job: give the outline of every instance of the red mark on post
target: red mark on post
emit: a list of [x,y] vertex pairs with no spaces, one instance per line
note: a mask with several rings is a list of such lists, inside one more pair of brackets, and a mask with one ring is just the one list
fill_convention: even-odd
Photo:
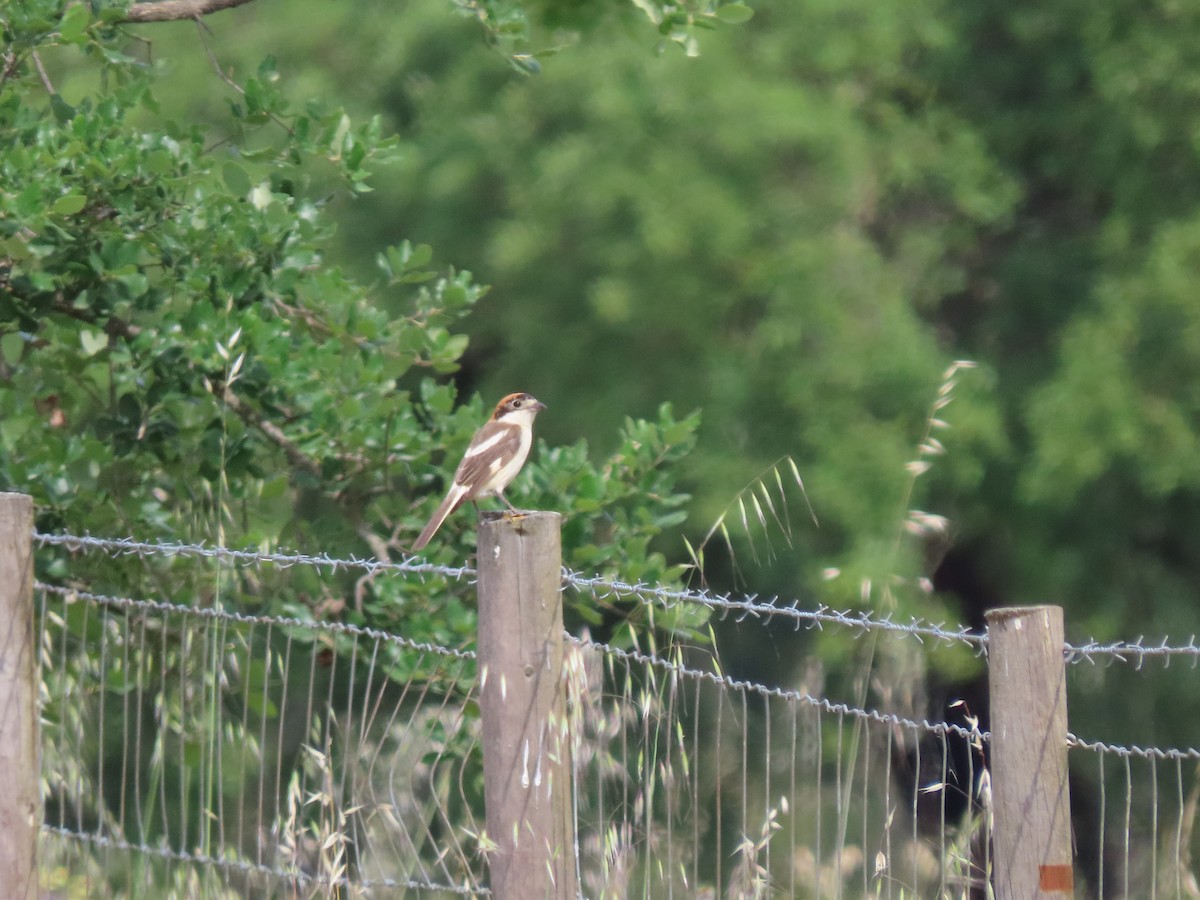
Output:
[[1073,870],[1071,865],[1041,865],[1039,869],[1039,889],[1044,892],[1073,892]]

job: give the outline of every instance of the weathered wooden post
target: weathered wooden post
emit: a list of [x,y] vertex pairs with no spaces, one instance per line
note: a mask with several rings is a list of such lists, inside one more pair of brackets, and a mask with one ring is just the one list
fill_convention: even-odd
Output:
[[563,635],[561,593],[561,515],[550,512],[532,512],[517,517],[506,513],[484,513],[478,531],[478,634],[487,834],[493,846],[488,855],[492,895],[500,900],[574,900],[578,895],[572,810],[571,768],[563,662]]
[[4,896],[20,900],[36,900],[38,893],[37,845],[42,820],[39,784],[39,740],[32,589],[33,583],[33,503],[28,495],[0,492],[0,880]]
[[991,784],[994,815],[993,848],[994,887],[998,900],[1073,897],[1072,848],[1067,755],[1067,717],[1063,614],[1058,606],[995,609],[987,613],[991,736]]

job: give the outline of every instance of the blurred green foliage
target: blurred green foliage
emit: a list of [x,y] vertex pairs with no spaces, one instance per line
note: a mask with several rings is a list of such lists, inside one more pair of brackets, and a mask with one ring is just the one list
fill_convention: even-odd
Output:
[[[695,500],[686,533],[694,545],[742,489],[784,454],[796,460],[821,525],[814,529],[792,494],[793,551],[775,528],[773,550],[756,558],[734,528],[735,564],[709,548],[710,582],[844,605],[881,603],[888,578],[931,575],[942,593],[899,592],[900,610],[978,624],[986,606],[1046,601],[1064,604],[1071,638],[1194,632],[1195,535],[1196,333],[1188,285],[1196,279],[1199,14],[1176,3],[879,4],[866,2],[758,4],[749,22],[703,35],[699,60],[670,47],[657,55],[642,12],[624,5],[544,3],[530,9],[535,44],[563,46],[532,79],[463,41],[465,29],[432,0],[372,20],[369,60],[289,58],[287,64],[328,85],[356,79],[401,138],[402,155],[341,223],[338,239],[347,267],[365,271],[372,240],[419,239],[470,265],[493,289],[464,327],[471,336],[459,382],[495,395],[534,371],[547,378],[536,390],[556,412],[539,424],[551,445],[581,435],[602,446],[625,415],[646,415],[662,402],[704,410],[704,427],[683,475]],[[924,416],[949,361],[974,358],[981,368],[962,374],[940,438],[946,450],[918,480],[908,506],[949,517],[952,539],[907,540],[893,552]],[[1079,727],[1109,715],[1113,691],[1126,695],[1147,735],[1178,741],[1151,684],[1116,673],[1080,685]],[[766,677],[783,677],[794,655],[782,638]],[[757,645],[739,655],[756,672],[765,657]],[[229,34],[226,60],[244,53]]]
[[[365,1],[333,8],[311,2],[284,20],[255,5],[207,19],[207,39],[190,22],[139,27],[148,44],[109,43],[96,53],[126,95],[127,119],[191,122],[166,133],[193,153],[188,178],[218,180],[235,196],[262,185],[273,197],[240,227],[221,228],[210,256],[264,257],[287,230],[261,231],[272,210],[294,210],[339,269],[296,275],[311,259],[281,257],[297,281],[348,302],[332,278],[353,282],[360,321],[411,315],[412,282],[369,293],[385,246],[409,241],[471,266],[494,290],[461,326],[468,337],[372,360],[377,385],[417,355],[491,398],[519,385],[537,392],[554,410],[538,424],[551,446],[582,438],[606,448],[626,416],[650,416],[664,402],[705,410],[705,426],[683,476],[694,495],[693,542],[756,474],[786,453],[797,461],[820,520],[790,553],[781,543],[749,578],[757,588],[857,602],[862,580],[929,569],[915,542],[897,561],[890,552],[924,411],[950,358],[971,357],[983,365],[959,386],[946,447],[911,502],[951,517],[960,558],[998,603],[1048,598],[1065,603],[1073,629],[1106,637],[1149,626],[1129,590],[1176,598],[1154,606],[1161,632],[1187,631],[1188,537],[1196,471],[1187,454],[1196,434],[1187,293],[1196,208],[1194,125],[1197,113],[1195,13],[1173,4],[1020,4],[1010,7],[864,3],[759,4],[752,19],[710,4],[459,3],[425,1],[396,8]],[[90,197],[68,179],[5,192],[11,207],[61,219]],[[69,61],[55,71],[58,100],[42,96],[42,114],[69,122],[95,73]],[[212,306],[186,354],[220,376],[216,341],[240,323]],[[348,408],[361,429],[408,405],[404,392],[378,395]],[[128,399],[106,428],[156,441],[155,418]],[[124,303],[152,305],[134,259],[111,259]],[[168,149],[138,148],[161,191],[180,181]],[[100,26],[74,15],[51,44],[92,47]],[[245,423],[222,413],[237,465]],[[128,72],[153,59],[154,93]],[[482,407],[456,414],[460,445]],[[323,95],[348,104],[349,120],[311,99]],[[394,159],[366,181],[366,153]],[[245,88],[241,95],[216,77],[213,60]],[[255,373],[280,363],[252,348]],[[847,574],[825,585],[817,574],[828,566]],[[34,39],[13,20],[13,47]],[[536,79],[514,57],[539,60]],[[344,383],[370,381],[348,367]]]
[[[260,56],[246,74],[206,73],[194,112],[162,88],[171,64],[152,37],[139,43],[122,24],[127,4],[88,6],[42,0],[2,11],[4,51],[0,90],[0,484],[33,495],[40,529],[363,557],[399,558],[441,495],[446,477],[491,404],[448,383],[469,344],[461,323],[486,292],[468,272],[437,264],[427,243],[371,241],[372,270],[356,278],[329,257],[337,204],[369,192],[373,169],[396,158],[400,143],[379,115],[357,116],[316,96],[298,97],[273,56]],[[301,670],[286,667],[294,647],[333,683],[358,640],[346,633],[280,629],[263,639],[248,670],[234,635],[210,666],[208,649],[185,633],[166,632],[147,653],[144,624],[105,627],[135,673],[94,660],[99,616],[81,603],[68,608],[43,715],[52,734],[82,733],[110,695],[138,694],[102,736],[48,766],[47,808],[100,821],[141,801],[125,794],[142,778],[171,786],[171,814],[161,821],[113,822],[133,842],[185,843],[189,829],[211,835],[212,775],[200,765],[214,740],[204,709],[190,708],[178,671],[204,671],[211,704],[261,713],[264,733],[284,730],[279,708],[262,702],[269,689],[311,703]],[[38,553],[39,577],[89,591],[386,628],[410,639],[458,649],[475,641],[470,585],[438,577],[414,580],[271,566],[229,566],[209,558],[116,558],[59,548]],[[695,443],[698,413],[677,418],[664,402],[647,418],[625,417],[614,446],[596,463],[583,440],[541,447],[512,496],[563,512],[566,562],[573,567],[651,582],[673,583],[683,570],[649,545],[655,536],[682,523],[687,496],[675,486],[679,463]],[[397,685],[447,690],[425,655],[388,643],[375,661]],[[287,801],[254,735],[239,734],[244,780],[261,779],[273,804]],[[469,515],[456,516],[427,554],[432,561],[465,563],[470,552]],[[702,607],[682,607],[656,616],[651,626],[695,638],[708,616]],[[629,644],[648,611],[629,609],[624,628],[606,638]],[[291,768],[308,728],[278,736]],[[576,601],[575,624],[606,625],[593,604]],[[355,701],[348,695],[315,714],[332,716]],[[223,784],[231,810],[247,785]],[[504,29],[497,42],[512,60],[516,45]],[[538,391],[546,375],[531,372],[521,387]],[[489,2],[472,10],[495,13],[503,4]],[[95,777],[71,778],[79,764]],[[129,771],[148,758],[154,771]]]
[[[115,35],[108,6],[96,20],[47,0],[5,15],[0,211],[3,482],[38,495],[43,526],[350,550],[413,533],[487,405],[481,401],[520,387],[550,404],[523,497],[566,511],[573,564],[650,580],[679,576],[684,534],[694,547],[737,495],[784,455],[795,459],[820,522],[813,528],[789,486],[791,546],[772,528],[770,553],[751,556],[749,535],[731,529],[736,562],[709,550],[705,576],[720,587],[740,585],[816,603],[881,605],[892,578],[932,577],[940,592],[892,591],[902,612],[974,621],[992,604],[1062,603],[1071,639],[1193,634],[1200,560],[1200,307],[1193,296],[1200,268],[1200,8],[1174,1],[840,2],[742,3],[418,2],[291,3],[287,17],[261,3],[192,23],[138,27],[144,44]],[[1081,679],[1072,712],[1080,730],[1141,743],[1183,743],[1200,693],[1170,690],[1115,670]],[[981,363],[961,375],[931,469],[915,478],[910,470],[943,371],[959,357]],[[913,508],[948,516],[952,538],[901,536]],[[373,584],[385,622],[424,604]],[[45,91],[29,53],[40,46],[56,92]],[[434,260],[456,260],[493,287],[485,299],[474,278]],[[769,677],[783,677],[794,660],[783,643]],[[740,653],[745,666],[768,665],[758,644]],[[669,409],[704,409],[704,422],[674,419]],[[463,553],[448,537],[433,552],[448,561]],[[298,459],[262,430],[277,423]],[[221,401],[226,386],[244,400],[244,415]],[[970,668],[957,658],[934,663],[955,676]],[[682,525],[684,491],[696,497]]]
[[[206,84],[229,99],[218,126],[181,125],[156,94],[161,78],[151,44],[137,45],[114,27],[124,12],[115,6],[94,19],[81,7],[50,2],[24,7],[5,21],[10,56],[0,102],[5,145],[0,213],[4,291],[0,299],[4,483],[35,495],[41,528],[319,550],[336,555],[395,555],[408,543],[440,489],[445,470],[487,414],[479,397],[456,407],[454,386],[432,380],[455,371],[469,340],[456,329],[484,292],[467,272],[433,266],[433,250],[423,243],[372,244],[374,271],[358,281],[328,259],[330,198],[364,194],[372,168],[395,157],[398,143],[375,115],[361,125],[342,108],[288,98],[275,59],[266,57],[241,81],[211,77]],[[627,419],[620,448],[600,467],[590,463],[584,443],[544,453],[536,478],[569,521],[568,558],[576,565],[614,573],[617,560],[647,579],[669,581],[679,572],[646,547],[651,537],[681,521],[683,499],[668,473],[694,440],[696,416],[677,421],[665,406],[649,421]],[[445,584],[414,592],[360,584],[347,614],[378,625],[416,624],[409,613],[446,590]],[[104,562],[90,572],[60,556],[46,570],[102,590],[128,591],[146,577]],[[200,601],[206,591],[243,590],[257,604],[264,592],[243,582],[184,586],[185,578],[162,581],[178,599]],[[458,646],[473,637],[467,621],[449,630],[432,619],[412,637]],[[465,530],[465,515],[429,555],[450,561],[463,558],[452,536]],[[274,601],[294,613],[306,613],[295,590]]]

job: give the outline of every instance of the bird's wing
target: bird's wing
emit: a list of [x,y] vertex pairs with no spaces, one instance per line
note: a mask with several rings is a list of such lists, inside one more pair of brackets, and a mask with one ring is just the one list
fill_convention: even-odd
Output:
[[480,491],[505,464],[521,451],[521,429],[514,424],[490,421],[479,430],[456,472],[454,479],[455,486],[465,486],[474,489],[462,499],[475,499]]

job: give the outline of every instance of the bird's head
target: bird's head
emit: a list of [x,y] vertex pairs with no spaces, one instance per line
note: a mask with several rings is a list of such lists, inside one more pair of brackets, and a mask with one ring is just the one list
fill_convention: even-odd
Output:
[[531,418],[541,411],[546,409],[546,406],[531,395],[526,393],[513,393],[504,397],[497,405],[492,418],[498,420],[514,414],[523,413]]

